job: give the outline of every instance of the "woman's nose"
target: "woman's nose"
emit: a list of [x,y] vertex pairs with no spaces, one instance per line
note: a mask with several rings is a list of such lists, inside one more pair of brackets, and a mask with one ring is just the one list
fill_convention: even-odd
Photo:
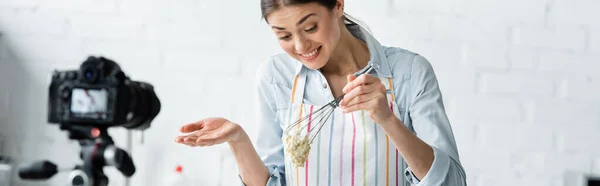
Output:
[[301,36],[297,37],[296,36],[295,47],[296,52],[301,53],[309,52],[307,51],[310,50],[310,44],[309,40]]

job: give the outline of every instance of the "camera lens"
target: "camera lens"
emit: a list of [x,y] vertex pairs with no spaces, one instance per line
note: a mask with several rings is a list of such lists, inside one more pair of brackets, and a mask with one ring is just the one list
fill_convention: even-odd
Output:
[[89,83],[94,83],[97,79],[98,74],[95,68],[91,66],[86,66],[88,67],[83,68],[82,74],[85,81]]
[[86,79],[91,79],[93,77],[93,73],[89,68],[87,71],[86,69],[85,75]]
[[76,176],[72,181],[72,185],[77,186],[83,186],[85,182],[83,178],[80,176]]

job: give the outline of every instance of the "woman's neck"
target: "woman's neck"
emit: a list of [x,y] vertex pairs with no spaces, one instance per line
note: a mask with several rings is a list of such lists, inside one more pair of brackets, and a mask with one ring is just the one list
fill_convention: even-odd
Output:
[[344,25],[342,25],[342,32],[339,44],[335,49],[332,55],[326,65],[319,70],[325,75],[330,75],[345,76],[353,73],[363,68],[367,65],[370,58],[368,48],[365,43],[358,39],[354,37]]

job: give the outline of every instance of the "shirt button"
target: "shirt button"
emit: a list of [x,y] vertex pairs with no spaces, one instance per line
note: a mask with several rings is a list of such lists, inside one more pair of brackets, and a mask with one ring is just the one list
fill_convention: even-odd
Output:
[[328,85],[326,84],[328,83],[323,83],[323,88],[326,89]]
[[373,63],[373,65],[372,65],[374,69],[379,69],[379,67],[380,67],[378,63]]

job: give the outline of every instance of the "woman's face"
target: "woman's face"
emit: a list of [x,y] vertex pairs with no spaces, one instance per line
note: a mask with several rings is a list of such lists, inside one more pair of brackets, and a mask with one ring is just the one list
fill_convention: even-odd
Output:
[[337,45],[340,38],[340,23],[343,12],[339,1],[332,11],[317,3],[312,3],[301,5],[288,6],[282,7],[269,14],[266,19],[274,32],[278,40],[280,45],[284,51],[294,58],[298,60],[310,69],[318,69],[323,67],[329,59]]

